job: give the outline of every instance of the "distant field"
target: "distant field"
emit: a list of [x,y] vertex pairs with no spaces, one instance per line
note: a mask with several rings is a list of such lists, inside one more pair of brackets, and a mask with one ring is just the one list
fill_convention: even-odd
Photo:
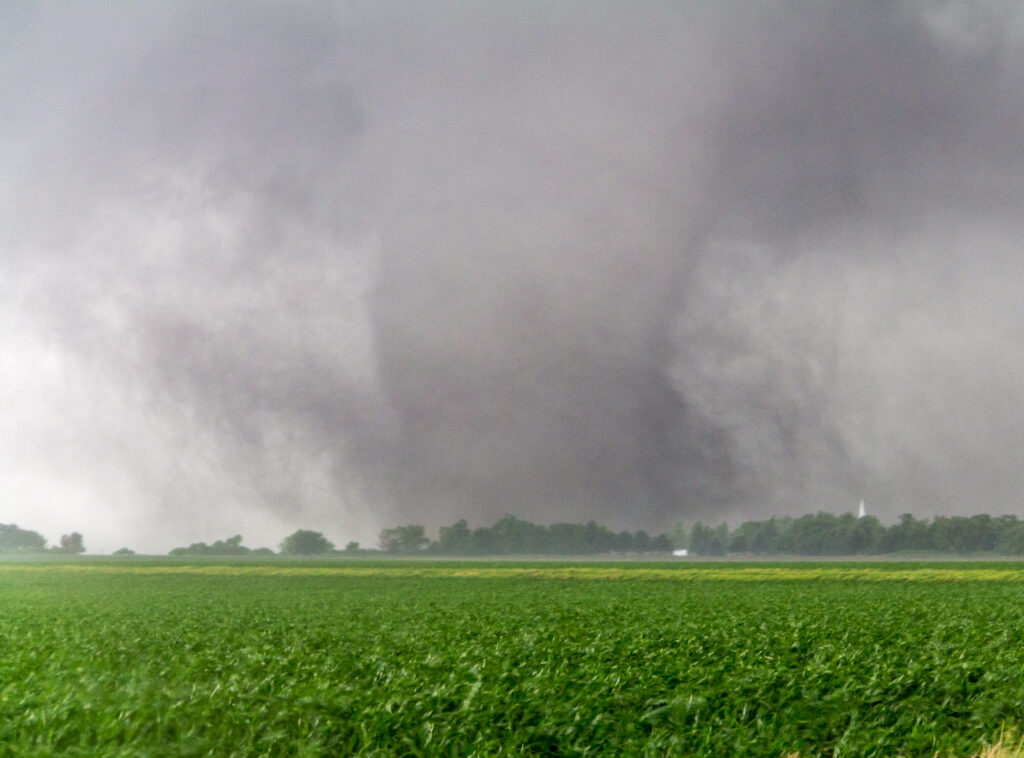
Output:
[[905,564],[477,563],[92,561],[0,564],[0,755],[563,755],[972,755],[1024,724],[1024,563]]
[[498,562],[448,562],[444,561],[362,562],[263,562],[222,560],[197,562],[159,560],[146,562],[84,561],[65,560],[60,562],[0,565],[0,574],[24,572],[107,575],[195,574],[229,576],[317,576],[418,578],[626,580],[633,581],[664,580],[682,582],[730,581],[735,582],[796,581],[802,582],[832,580],[860,582],[1024,582],[1024,563],[953,563],[938,565],[934,563],[833,563],[793,562],[779,564],[759,563],[646,563],[637,564],[588,562],[584,564],[522,561]]

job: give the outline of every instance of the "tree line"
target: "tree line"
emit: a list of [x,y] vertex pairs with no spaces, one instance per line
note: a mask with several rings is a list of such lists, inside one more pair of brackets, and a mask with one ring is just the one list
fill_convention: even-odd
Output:
[[[764,556],[778,555],[817,556],[874,555],[907,552],[933,552],[955,554],[988,553],[1024,556],[1024,522],[1013,515],[938,516],[924,520],[904,513],[895,524],[884,526],[876,517],[820,512],[801,516],[746,521],[731,529],[725,522],[713,527],[698,521],[689,527],[680,522],[670,533],[653,536],[642,530],[615,532],[592,521],[585,523],[559,523],[543,526],[509,515],[489,527],[470,528],[465,519],[440,527],[437,540],[430,540],[423,525],[411,524],[382,529],[377,549],[362,549],[358,542],[349,542],[343,550],[338,549],[318,531],[298,530],[280,544],[281,555],[361,555],[379,553],[402,555],[469,556],[522,555],[571,555],[629,553],[669,553],[674,549],[687,549],[690,555],[705,556],[743,555]],[[170,551],[172,555],[215,555],[274,554],[268,547],[252,550],[242,545],[240,535],[211,544],[199,543]]]
[[[642,530],[616,532],[593,522],[540,525],[509,515],[488,527],[471,528],[464,519],[440,528],[436,541],[429,538],[423,525],[411,524],[382,529],[377,548],[364,549],[354,540],[339,550],[321,532],[301,529],[287,536],[278,547],[281,555],[363,555],[377,553],[404,555],[471,556],[517,555],[572,555],[626,553],[666,553],[682,548],[697,556],[751,555],[760,556],[780,555],[817,556],[870,555],[906,552],[934,552],[955,554],[988,553],[1024,556],[1024,522],[1014,515],[937,516],[926,520],[904,513],[895,524],[884,526],[876,517],[820,512],[802,516],[746,521],[731,529],[725,522],[715,526],[679,523],[670,533],[653,536]],[[0,524],[0,554],[60,553],[79,554],[86,550],[81,533],[62,535],[59,545],[49,546],[42,534],[10,524]],[[276,554],[269,548],[250,548],[242,544],[241,534],[209,544],[200,542],[170,550],[173,556],[256,556]],[[115,555],[134,555],[134,551],[123,547]]]
[[724,523],[714,527],[698,522],[688,529],[681,525],[673,531],[673,539],[678,546],[687,548],[693,555],[718,556],[729,554],[822,556],[867,555],[917,551],[962,554],[990,552],[1008,555],[1024,555],[1024,523],[1013,515],[937,516],[931,519],[918,519],[910,514],[902,514],[897,523],[885,527],[875,516],[858,517],[851,513],[835,514],[820,512],[795,518],[777,517],[760,521],[747,521],[731,529]]
[[556,523],[549,526],[539,525],[508,515],[489,527],[470,528],[464,518],[449,526],[441,526],[437,540],[428,540],[423,526],[409,525],[383,530],[380,534],[379,546],[383,552],[400,554],[421,553],[436,555],[480,556],[499,555],[573,555],[580,554],[672,552],[673,544],[668,534],[653,536],[642,530],[635,532],[623,531],[615,532],[592,521],[585,524],[571,523]]
[[[299,530],[285,538],[280,547],[281,555],[355,555],[375,553],[398,554],[487,556],[494,555],[596,554],[619,552],[671,552],[673,545],[667,533],[652,537],[642,530],[633,533],[626,531],[616,533],[592,521],[585,524],[564,523],[542,526],[511,516],[507,516],[490,527],[470,528],[465,520],[440,528],[438,540],[427,538],[425,526],[412,524],[382,529],[377,549],[364,549],[356,542],[349,542],[343,550],[337,549],[322,533],[310,530]],[[211,544],[200,542],[171,550],[169,554],[177,556],[231,556],[273,554],[269,548],[251,549],[243,545],[241,534],[225,540],[218,540]]]
[[242,545],[243,536],[238,534],[225,540],[218,540],[209,545],[204,542],[193,543],[186,547],[177,547],[169,551],[169,555],[176,556],[192,555],[201,556],[225,556],[258,555],[262,554],[273,555],[273,550],[266,548],[260,548],[252,549]]
[[73,532],[60,538],[60,544],[55,546],[47,546],[47,540],[37,532],[20,528],[15,524],[0,524],[0,553],[41,553],[50,552],[70,554],[77,554],[85,551],[83,536],[77,532]]
[[[247,556],[276,555],[272,549],[263,547],[253,549],[242,544],[243,536],[238,534],[224,540],[218,540],[211,544],[203,542],[193,543],[186,547],[178,547],[171,550],[168,555],[177,556]],[[285,538],[279,546],[280,555],[328,555],[340,553],[322,533],[312,530],[300,529]],[[349,554],[360,552],[358,543],[350,542],[345,552]]]

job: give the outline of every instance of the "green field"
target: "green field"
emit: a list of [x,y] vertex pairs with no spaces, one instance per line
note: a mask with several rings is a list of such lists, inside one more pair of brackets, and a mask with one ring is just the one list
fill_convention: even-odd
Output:
[[0,756],[454,755],[973,755],[1024,724],[1024,564],[617,564],[382,562],[261,562],[88,561],[0,564]]

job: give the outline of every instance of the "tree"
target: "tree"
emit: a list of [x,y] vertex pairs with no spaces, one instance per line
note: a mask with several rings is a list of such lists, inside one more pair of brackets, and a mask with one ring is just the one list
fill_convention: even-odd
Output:
[[[592,520],[587,522],[584,529],[584,552],[589,554],[611,552],[614,544],[615,535],[609,531],[606,527],[602,526]],[[634,549],[638,548],[634,543]]]
[[429,543],[429,539],[425,536],[425,528],[420,525],[407,525],[389,529],[385,529],[381,531],[379,539],[381,549],[391,553],[401,553],[405,554],[419,552]]
[[357,541],[351,541],[346,544],[345,551],[351,553],[355,553],[359,551],[360,547],[360,543]]
[[652,539],[651,546],[651,550],[654,552],[660,552],[669,553],[673,551],[672,541],[667,533],[661,533]]
[[1019,523],[1003,531],[997,544],[997,548],[1000,553],[1011,555],[1019,555],[1024,554],[1024,523]]
[[212,545],[208,545],[204,542],[193,543],[186,547],[179,547],[171,550],[170,554],[175,556],[186,555],[211,555],[215,556],[244,555],[251,552],[250,548],[241,544],[243,538],[238,534],[226,540],[217,540]]
[[214,555],[241,555],[249,553],[250,549],[242,545],[242,535],[238,534],[226,540],[217,540],[209,549],[209,554]]
[[284,539],[280,546],[281,553],[288,555],[318,555],[326,553],[333,549],[334,545],[323,536],[321,532],[300,529]]
[[494,551],[494,540],[492,530],[488,527],[480,527],[473,530],[471,543],[472,547],[472,552],[476,554],[492,554]]
[[46,548],[46,540],[41,535],[34,531],[21,529],[14,524],[0,524],[0,552],[43,552]]
[[727,552],[732,553],[747,553],[751,551],[751,541],[746,529],[741,528],[747,525],[741,523],[740,528],[730,534],[727,546]]
[[555,523],[548,527],[552,545],[552,552],[564,555],[581,554],[586,552],[586,529],[582,524],[568,523]]
[[169,551],[169,555],[177,556],[184,555],[204,555],[209,553],[209,546],[204,542],[199,542],[195,543],[191,543],[188,547],[176,547]]
[[884,552],[887,533],[886,529],[875,516],[869,515],[857,519],[854,529],[853,542],[853,552],[864,554],[876,554]]
[[119,556],[128,556],[135,555],[135,551],[130,549],[126,547],[122,547],[112,553],[112,555]]
[[900,516],[900,522],[888,528],[885,547],[890,551],[924,550],[931,547],[929,537],[929,526],[927,521],[915,519],[912,514],[905,513]]
[[503,554],[542,554],[548,552],[548,530],[543,527],[535,525],[530,522],[507,515],[491,527],[494,551]]
[[633,534],[626,530],[624,530],[615,535],[614,546],[614,551],[622,553],[628,553],[633,551]]
[[438,552],[445,554],[457,555],[470,553],[472,545],[472,534],[465,519],[461,519],[451,526],[442,526],[439,531]]
[[751,538],[750,547],[752,552],[758,555],[772,554],[778,552],[778,546],[779,530],[774,517],[767,521],[759,522]]
[[727,528],[724,524],[714,529],[697,522],[693,527],[689,538],[690,552],[696,555],[725,555],[725,540],[727,536]]
[[78,532],[74,532],[69,535],[63,535],[60,539],[60,550],[65,553],[78,554],[85,552],[85,548],[82,535]]
[[401,552],[406,553],[413,553],[418,552],[426,547],[430,540],[425,535],[425,528],[420,525],[407,525],[398,527],[400,538]]

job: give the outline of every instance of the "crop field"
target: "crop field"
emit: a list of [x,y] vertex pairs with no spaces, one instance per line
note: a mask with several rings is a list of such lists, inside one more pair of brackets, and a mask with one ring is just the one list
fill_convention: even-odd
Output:
[[80,560],[68,563],[0,563],[0,756],[695,755],[973,756],[1024,727],[1024,566],[1017,564],[572,564],[404,562],[208,562]]

